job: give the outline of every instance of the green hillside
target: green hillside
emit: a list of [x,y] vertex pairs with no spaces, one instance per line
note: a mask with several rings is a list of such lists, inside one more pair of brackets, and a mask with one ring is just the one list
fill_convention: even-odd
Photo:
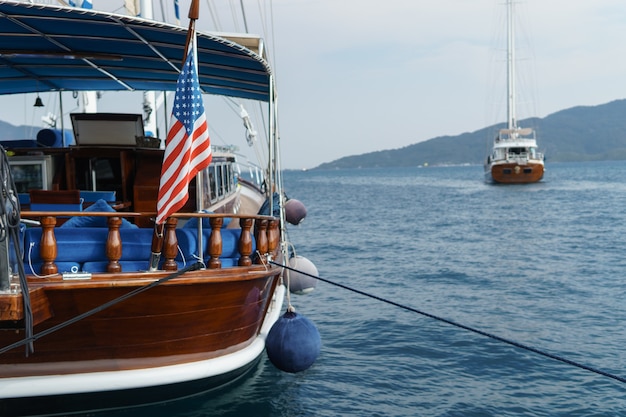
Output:
[[[586,161],[593,160],[626,160],[626,99],[595,106],[579,106],[557,112],[543,118],[535,118],[524,120],[519,123],[521,127],[533,127],[536,131],[539,148],[546,156],[547,163],[552,162]],[[442,136],[397,149],[380,151],[346,157],[318,166],[317,169],[332,169],[370,167],[417,166],[426,163],[430,165],[463,164],[482,164],[491,145],[491,140],[503,125],[499,124],[476,131],[455,136]]]

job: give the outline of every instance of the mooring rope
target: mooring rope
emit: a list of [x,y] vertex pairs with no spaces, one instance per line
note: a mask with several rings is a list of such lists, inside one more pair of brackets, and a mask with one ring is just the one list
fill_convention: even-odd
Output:
[[415,308],[392,301],[330,280],[281,264],[269,260],[269,263],[282,267],[291,271],[299,273],[324,282],[353,292],[421,315],[486,337],[529,351],[554,360],[594,373],[616,380],[626,384],[626,378],[621,377],[610,373],[545,351],[534,347],[475,328],[429,313],[419,310]]
[[203,266],[199,261],[175,272],[165,277],[144,286],[140,287],[95,308],[87,311],[73,318],[26,338],[0,349],[0,355],[17,347],[32,343],[38,339],[57,331],[97,313],[147,290],[177,277],[187,272],[199,269]]

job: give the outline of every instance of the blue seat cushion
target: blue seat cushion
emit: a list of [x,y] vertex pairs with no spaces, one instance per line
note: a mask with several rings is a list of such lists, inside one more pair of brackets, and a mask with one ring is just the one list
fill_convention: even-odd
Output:
[[90,191],[80,190],[80,196],[84,202],[96,202],[101,199],[107,202],[116,202],[116,191]]
[[[108,227],[108,217],[88,216],[76,216],[71,218],[59,227],[64,228],[89,227],[99,227],[104,228]],[[116,210],[111,207],[105,200],[100,199],[83,211],[88,212],[115,212]],[[137,228],[137,226],[122,218],[122,223],[121,228]]]
[[129,261],[144,260],[148,261],[151,253],[151,248],[153,229],[151,228],[134,228],[120,229],[120,236],[122,243],[122,255],[119,261]]
[[[55,229],[55,236],[57,243],[57,257],[55,261],[59,272],[69,272],[74,267],[80,271],[95,272],[105,272],[109,263],[106,253],[106,246],[109,230],[103,227],[82,227],[79,231],[74,227],[64,228],[60,227]],[[120,229],[120,236],[122,243],[122,254],[120,260],[123,271],[136,271],[147,270],[149,266],[153,228],[130,228]],[[26,269],[31,273],[40,271],[43,260],[40,256],[40,244],[42,232],[40,227],[26,229],[24,233],[24,253]],[[181,228],[176,230],[179,248],[176,260],[179,264],[192,262],[197,259],[198,245],[195,230]],[[241,229],[221,229],[222,239],[222,267],[237,266],[239,258],[238,246]],[[207,249],[211,230],[203,230],[202,248],[204,260],[208,259]],[[253,239],[253,252],[255,246]],[[32,264],[32,270],[28,264]]]
[[65,204],[43,203],[30,203],[30,210],[35,211],[82,211],[82,204]]
[[[135,271],[144,271],[148,270],[149,266],[149,261],[147,258],[146,260],[124,261],[119,262],[124,272]],[[107,272],[108,261],[94,261],[92,262],[85,262],[82,266],[82,270],[86,272]]]
[[[80,263],[96,259],[106,259],[106,242],[108,235],[108,229],[100,228],[86,228],[79,233],[75,229],[69,228],[55,228],[55,234],[57,245],[57,254],[56,263],[63,262],[76,262]],[[42,228],[27,228],[25,232],[25,253],[27,264],[29,255],[32,262],[42,262],[40,255],[40,244],[42,232]]]

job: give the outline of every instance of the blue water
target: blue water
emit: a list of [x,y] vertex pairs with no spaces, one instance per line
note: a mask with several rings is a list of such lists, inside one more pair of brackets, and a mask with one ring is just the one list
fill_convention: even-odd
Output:
[[[284,173],[288,196],[301,200],[309,209],[305,222],[288,230],[297,253],[316,263],[320,277],[525,345],[626,379],[626,224],[626,162],[551,164],[542,183],[518,186],[499,186],[482,183],[482,166],[291,172]],[[251,376],[218,393],[136,411],[132,415],[203,417],[217,416],[626,416],[626,384],[618,381],[320,281],[312,294],[291,297],[295,308],[317,325],[323,341],[319,359],[308,371],[294,375],[279,372],[265,358]]]

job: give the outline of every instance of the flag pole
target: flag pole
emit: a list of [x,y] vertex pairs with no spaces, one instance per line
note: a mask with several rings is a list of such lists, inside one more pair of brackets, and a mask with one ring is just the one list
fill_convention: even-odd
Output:
[[[187,36],[185,54],[183,62],[186,61],[190,43],[193,50],[193,57],[195,61],[194,66],[199,75],[196,37],[195,28],[195,23],[199,17],[199,0],[192,0],[188,15],[190,21]],[[196,175],[196,208],[199,213],[203,204],[202,198],[203,194],[203,182],[202,171],[199,171]],[[197,228],[198,258],[197,260],[204,265],[203,254],[203,218],[199,218]]]
[[[199,0],[192,0],[189,11],[188,16],[190,20],[187,35],[186,41],[182,63],[186,61],[189,46],[195,36],[195,24],[199,16]],[[195,41],[194,46],[195,48]]]
[[[162,250],[164,235],[164,224],[159,224],[155,222],[155,224],[151,246],[151,254],[149,264],[149,271],[154,271],[158,270],[158,266]],[[195,48],[195,23],[199,16],[199,0],[192,0],[190,6],[188,15],[189,19],[189,23],[182,61],[182,66],[184,66],[186,61],[190,43],[193,42],[192,47]],[[199,245],[200,261],[202,261],[201,238],[201,226],[199,227]],[[198,202],[199,194],[197,190],[197,200]],[[198,182],[197,184],[197,189],[199,191]],[[199,221],[200,226],[203,221]],[[193,58],[197,59],[196,54]],[[199,178],[200,174],[195,176]]]
[[[204,191],[203,170],[199,170],[196,175],[196,211],[201,212],[204,207],[204,199],[203,201]],[[204,265],[203,252],[203,223],[204,217],[198,218],[197,231],[198,255],[197,261]],[[193,57],[195,61],[195,68],[199,74],[197,48],[195,30],[192,39]]]

